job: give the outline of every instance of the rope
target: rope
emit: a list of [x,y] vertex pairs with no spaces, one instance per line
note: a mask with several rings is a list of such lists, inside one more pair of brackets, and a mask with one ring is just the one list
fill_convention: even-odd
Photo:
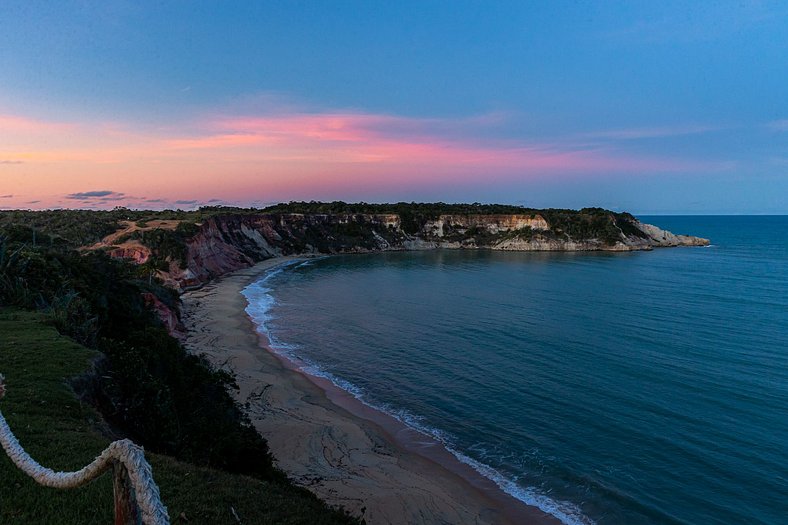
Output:
[[[57,472],[40,465],[24,450],[12,432],[0,411],[0,443],[15,465],[41,485],[48,487],[63,489],[80,487],[95,479],[108,470],[112,469],[116,462],[122,463],[127,470],[129,479],[134,490],[136,502],[140,510],[142,521],[145,525],[169,525],[169,518],[166,507],[162,504],[158,487],[153,478],[150,464],[145,460],[143,448],[126,439],[113,442],[92,462],[77,472]],[[4,378],[0,373],[0,399],[5,395]]]

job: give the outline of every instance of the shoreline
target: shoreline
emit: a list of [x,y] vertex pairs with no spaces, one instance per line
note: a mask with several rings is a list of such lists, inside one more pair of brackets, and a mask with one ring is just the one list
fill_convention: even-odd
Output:
[[268,259],[250,268],[236,271],[182,295],[183,321],[187,328],[186,347],[192,352],[205,355],[214,366],[233,371],[239,388],[234,397],[247,411],[256,429],[266,438],[277,465],[298,484],[307,488],[331,505],[341,506],[355,515],[362,515],[370,525],[402,523],[503,524],[559,524],[558,519],[507,494],[492,481],[461,461],[435,439],[409,427],[392,416],[367,405],[327,379],[306,374],[296,364],[274,350],[245,311],[247,300],[240,292],[270,269],[292,261],[306,259],[303,255]]

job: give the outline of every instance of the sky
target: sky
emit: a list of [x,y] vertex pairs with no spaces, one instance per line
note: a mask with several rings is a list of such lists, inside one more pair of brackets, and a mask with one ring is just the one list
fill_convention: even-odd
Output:
[[0,208],[192,208],[203,205],[259,206],[291,200],[494,202],[539,207],[575,208],[596,206],[642,214],[787,214],[788,203],[788,3],[781,1],[514,1],[350,1],[182,2],[110,1],[48,2],[0,0]]

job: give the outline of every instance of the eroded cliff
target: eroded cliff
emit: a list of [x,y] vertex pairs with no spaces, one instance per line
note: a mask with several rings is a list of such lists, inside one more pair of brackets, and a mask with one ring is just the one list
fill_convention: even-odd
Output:
[[[299,213],[215,214],[196,225],[190,224],[190,235],[181,239],[182,250],[172,248],[173,239],[163,244],[168,247],[145,246],[158,261],[159,275],[169,286],[178,289],[193,287],[232,271],[250,266],[261,260],[283,255],[351,253],[394,250],[445,249],[484,249],[518,251],[620,251],[643,250],[666,246],[700,246],[708,244],[708,240],[690,236],[678,235],[638,221],[632,215],[595,211],[589,212],[572,212],[547,210],[543,213],[517,214],[449,214],[430,217],[407,218],[407,224],[399,214],[305,214]],[[139,256],[139,250],[119,250],[110,253],[142,262],[149,260]]]

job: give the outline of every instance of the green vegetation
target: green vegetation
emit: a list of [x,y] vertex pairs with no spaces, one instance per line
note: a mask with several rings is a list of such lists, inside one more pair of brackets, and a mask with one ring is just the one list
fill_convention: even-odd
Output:
[[634,226],[635,218],[627,213],[616,213],[600,208],[585,208],[578,211],[559,209],[547,209],[540,212],[552,227],[552,232],[558,240],[563,237],[574,240],[598,239],[609,245],[615,244],[621,237],[622,233],[642,237],[646,235]]
[[377,235],[392,243],[402,235],[384,226],[367,221],[365,217],[359,217],[355,220],[347,223],[335,221],[316,223],[307,219],[301,221],[295,220],[290,222],[297,227],[290,229],[291,235],[282,241],[289,253],[302,253],[306,251],[310,251],[310,247],[322,253],[330,253],[351,250],[358,247],[370,249],[377,247]]
[[28,236],[27,241],[34,245],[50,243],[55,246],[76,248],[93,244],[119,229],[121,221],[129,221],[143,225],[152,220],[180,220],[194,223],[214,213],[189,212],[178,210],[153,211],[133,210],[119,207],[109,211],[71,210],[52,210],[36,211],[22,210],[0,211],[0,230],[7,232],[14,229],[24,230]]
[[158,269],[166,269],[169,261],[178,261],[183,265],[186,259],[187,241],[199,231],[199,227],[193,222],[180,222],[174,230],[168,230],[159,228],[147,230],[138,230],[119,238],[117,242],[121,243],[127,240],[137,240],[152,250],[152,264]]
[[24,237],[24,241],[33,245],[44,244],[55,246],[69,246],[74,247],[92,244],[119,229],[119,221],[127,219],[130,211],[122,209],[105,212],[98,212],[82,210],[59,210],[35,212],[17,210],[0,212],[0,229],[17,238]]
[[337,214],[396,214],[400,216],[402,230],[408,234],[414,234],[420,231],[427,221],[436,219],[441,215],[460,215],[479,214],[483,215],[500,214],[532,214],[536,211],[519,206],[475,203],[470,204],[422,203],[408,203],[402,202],[391,204],[349,203],[338,201],[327,203],[311,201],[312,202],[292,202],[285,204],[280,204],[260,210],[265,213]]
[[616,225],[614,216],[611,212],[598,208],[587,208],[579,211],[556,209],[543,210],[543,215],[552,227],[552,232],[557,239],[577,240],[592,239],[597,238],[610,245],[614,244],[620,237],[620,231]]
[[[537,209],[511,205],[484,204],[410,203],[381,204],[333,202],[328,203],[312,202],[292,202],[269,207],[260,211],[267,213],[338,214],[396,214],[400,216],[402,228],[405,233],[414,234],[420,231],[429,220],[434,220],[443,215],[483,215],[514,214],[534,216],[538,214],[545,218],[551,227],[551,231],[545,233],[549,238],[579,240],[599,239],[610,246],[618,241],[622,232],[628,235],[643,237],[643,233],[633,225],[635,218],[627,213],[617,213],[599,208],[585,208],[581,210],[555,209]],[[479,245],[513,236],[508,233],[497,236],[471,229],[463,234],[455,232],[447,239],[460,241],[473,238]],[[532,232],[524,231],[525,238],[530,238]],[[248,210],[238,210],[242,213],[248,213]]]
[[[95,373],[80,383],[82,397],[98,410],[115,435],[128,437],[151,451],[169,455],[198,467],[210,467],[253,477],[274,484],[284,500],[295,489],[273,465],[266,442],[252,427],[229,393],[235,386],[233,378],[226,373],[212,369],[206,361],[185,351],[178,341],[171,337],[146,305],[145,295],[152,294],[171,307],[176,307],[176,293],[141,275],[140,268],[127,261],[113,259],[101,251],[81,253],[75,249],[78,242],[94,242],[101,235],[92,235],[81,226],[72,226],[57,218],[58,213],[70,216],[72,212],[46,212],[51,221],[41,219],[21,224],[8,220],[14,215],[5,215],[0,223],[0,304],[40,312],[44,319],[61,333],[101,353],[102,358],[95,363]],[[90,219],[90,212],[80,212],[105,235],[115,219],[124,221],[114,212],[98,212]],[[187,226],[171,232],[177,242],[183,242],[193,231]],[[0,339],[7,340],[5,326]],[[339,514],[327,513],[333,519]],[[320,504],[313,498],[312,506]]]
[[[6,375],[8,391],[0,406],[10,426],[26,450],[42,465],[58,470],[72,471],[84,467],[109,444],[108,428],[93,407],[78,399],[66,380],[80,376],[76,383],[89,382],[88,368],[100,355],[58,334],[54,328],[46,325],[46,315],[0,308],[0,370]],[[269,524],[345,524],[357,522],[339,512],[329,509],[307,491],[280,480],[267,481],[181,462],[166,456],[146,452],[173,523],[236,525],[233,509],[243,523]],[[0,524],[15,524],[102,525],[111,522],[113,501],[111,480],[108,474],[82,488],[65,491],[41,487],[17,469],[3,453],[0,462]]]
[[132,263],[113,259],[99,252],[81,255],[75,251],[25,245],[7,235],[0,240],[0,275],[0,303],[44,311],[61,332],[102,352],[107,358],[91,389],[92,397],[106,419],[131,438],[150,449],[200,464],[211,465],[268,479],[280,475],[273,467],[266,443],[252,428],[227,391],[233,386],[232,378],[221,372],[211,370],[205,362],[187,353],[175,339],[171,337],[145,305],[144,293],[152,293],[172,302],[172,293],[140,279],[138,270]]

